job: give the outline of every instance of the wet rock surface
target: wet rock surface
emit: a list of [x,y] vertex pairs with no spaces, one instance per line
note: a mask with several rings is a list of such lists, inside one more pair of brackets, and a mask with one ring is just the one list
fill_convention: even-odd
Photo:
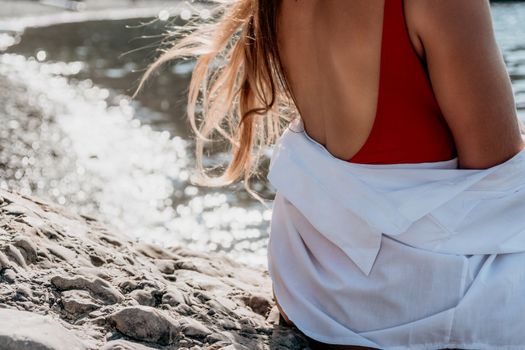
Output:
[[138,243],[92,219],[84,217],[38,198],[0,189],[0,334],[0,349],[104,349],[108,350],[161,349],[307,349],[309,342],[296,329],[277,325],[278,314],[271,292],[271,286],[267,271],[242,265],[219,253],[192,252],[181,247],[162,248],[148,243]]

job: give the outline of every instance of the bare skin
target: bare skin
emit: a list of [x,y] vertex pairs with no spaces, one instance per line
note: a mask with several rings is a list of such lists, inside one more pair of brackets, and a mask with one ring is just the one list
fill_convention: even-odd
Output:
[[[281,57],[307,133],[336,157],[345,160],[350,159],[365,143],[373,125],[378,97],[380,54],[384,0],[283,0],[278,22],[278,32]],[[500,50],[494,37],[489,0],[404,0],[404,7],[410,39],[417,55],[427,64],[434,92],[455,140],[460,168],[487,168],[504,162],[524,148],[510,79]],[[291,323],[279,305],[281,315]],[[338,347],[338,349],[356,349],[356,347]]]

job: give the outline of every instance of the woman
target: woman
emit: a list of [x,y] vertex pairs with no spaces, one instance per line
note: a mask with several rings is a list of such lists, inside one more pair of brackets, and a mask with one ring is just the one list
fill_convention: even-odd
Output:
[[[279,309],[284,320],[324,346],[339,344],[340,348],[431,349],[450,348],[505,349],[525,347],[525,339],[513,325],[523,321],[505,301],[524,306],[525,280],[523,273],[512,269],[525,259],[525,230],[511,213],[522,205],[519,175],[525,171],[525,154],[509,77],[494,37],[488,0],[222,0],[213,22],[200,27],[168,49],[146,74],[172,58],[198,56],[190,87],[188,115],[197,138],[197,166],[203,175],[202,184],[220,186],[244,176],[246,189],[260,199],[249,187],[249,179],[255,171],[261,149],[278,141],[271,160],[269,178],[276,190],[267,260]],[[203,144],[214,131],[220,133],[231,142],[233,158],[223,175],[217,178],[206,177],[202,163]],[[203,121],[197,125],[194,109],[202,95]]]

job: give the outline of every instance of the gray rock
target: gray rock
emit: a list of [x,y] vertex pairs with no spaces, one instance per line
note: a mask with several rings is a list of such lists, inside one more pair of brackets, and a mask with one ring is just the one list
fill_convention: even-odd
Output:
[[105,260],[100,257],[96,255],[90,255],[90,260],[93,265],[97,267],[104,265],[106,262]]
[[185,304],[185,300],[183,295],[178,289],[174,288],[169,288],[166,293],[162,296],[162,300],[161,301],[163,304],[167,304],[171,306],[176,306],[180,304]]
[[15,204],[16,203],[12,203],[2,208],[4,211],[11,215],[26,215],[31,216],[31,213],[29,209],[21,205]]
[[164,274],[173,274],[175,270],[175,261],[167,259],[158,259],[160,260],[156,261],[156,264],[160,272]]
[[219,321],[219,325],[226,330],[240,330],[241,328],[241,326],[237,323],[231,320],[227,320],[227,319],[225,320],[221,320]]
[[199,338],[203,338],[212,333],[213,332],[197,320],[188,317],[184,317],[180,320],[179,320],[182,332],[189,337]]
[[27,285],[21,285],[17,287],[16,292],[16,298],[19,300],[27,300],[32,298],[32,292]]
[[272,306],[272,303],[270,299],[267,295],[257,294],[253,294],[243,298],[243,300],[247,306],[248,306],[256,313],[266,317],[270,311]]
[[[233,313],[233,309],[228,306],[230,306],[234,305],[236,307],[235,303],[222,303],[218,300],[213,299],[206,302],[206,303],[210,308],[211,310],[218,311],[222,312],[226,314],[231,314]],[[223,304],[227,304],[227,306],[225,305]]]
[[20,238],[15,239],[13,245],[18,248],[19,248],[20,253],[22,254],[24,258],[26,263],[31,264],[36,262],[37,260],[37,249],[34,243],[28,239],[23,237],[18,237]]
[[10,260],[15,263],[19,266],[24,268],[28,267],[27,266],[26,262],[22,254],[18,248],[11,244],[10,244],[5,247],[5,253],[9,260]]
[[174,309],[174,311],[181,315],[191,316],[196,314],[196,310],[190,306],[189,306],[185,304],[178,304]]
[[219,333],[212,333],[214,334],[210,334],[205,340],[211,343],[223,342],[227,342],[227,344],[230,344],[230,337],[229,339],[226,335]]
[[168,345],[173,343],[177,340],[181,338],[180,326],[177,321],[167,316],[159,310],[145,306],[134,306],[127,307],[114,313],[109,316],[109,320],[115,327],[119,331],[128,337],[142,341],[157,343],[164,345]]
[[107,282],[100,278],[96,278],[92,280],[88,280],[87,278],[80,276],[73,278],[68,278],[60,276],[55,276],[51,278],[51,283],[61,291],[75,289],[86,290],[90,292],[98,299],[109,304],[118,303],[124,299],[123,295]]
[[239,336],[234,332],[228,331],[220,331],[222,332],[215,333],[210,335],[209,338],[220,338],[221,343],[222,342],[226,342],[225,346],[234,343],[238,343]]
[[14,270],[10,269],[7,269],[3,271],[2,277],[5,282],[10,283],[10,284],[15,283],[16,279],[16,274]]
[[62,303],[64,310],[68,313],[70,317],[75,318],[79,317],[85,314],[92,312],[100,307],[96,302],[89,294],[88,292],[80,290],[73,290],[69,291],[65,291],[61,293]]
[[250,333],[256,333],[256,328],[260,328],[263,324],[259,320],[246,317],[244,318],[239,319],[239,323],[241,327],[241,331],[243,332]]
[[129,295],[141,305],[150,306],[155,306],[156,303],[155,298],[151,290],[142,290],[138,289],[129,293]]
[[119,289],[125,293],[128,293],[136,289],[140,288],[138,283],[139,282],[128,279],[121,281],[118,285]]
[[73,333],[52,319],[48,317],[24,311],[5,309],[0,309],[0,350],[80,350],[87,349],[86,345]]
[[0,251],[0,270],[2,269],[11,267],[11,264],[9,260],[4,253]]

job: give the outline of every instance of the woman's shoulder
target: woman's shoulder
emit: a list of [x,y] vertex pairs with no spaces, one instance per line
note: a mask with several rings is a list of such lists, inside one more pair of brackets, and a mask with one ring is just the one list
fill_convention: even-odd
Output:
[[404,0],[404,7],[407,14],[407,18],[418,31],[428,32],[429,31],[437,31],[451,34],[459,30],[466,32],[469,30],[481,31],[486,34],[489,29],[486,24],[491,24],[491,13],[489,0],[457,0],[453,1],[433,0]]
[[481,41],[485,41],[492,33],[492,27],[489,0],[456,0],[452,1],[434,0],[404,0],[404,9],[408,28],[411,36],[416,37],[421,45],[421,50],[424,54],[423,40],[427,41],[442,41],[452,43],[455,41],[466,40],[472,45],[477,45]]
[[496,41],[492,20],[489,0],[404,0],[408,24],[417,35],[424,51],[424,55],[433,89],[444,116],[453,134],[458,151],[460,167],[467,168],[486,168],[508,159],[523,147],[511,83],[501,51]]

